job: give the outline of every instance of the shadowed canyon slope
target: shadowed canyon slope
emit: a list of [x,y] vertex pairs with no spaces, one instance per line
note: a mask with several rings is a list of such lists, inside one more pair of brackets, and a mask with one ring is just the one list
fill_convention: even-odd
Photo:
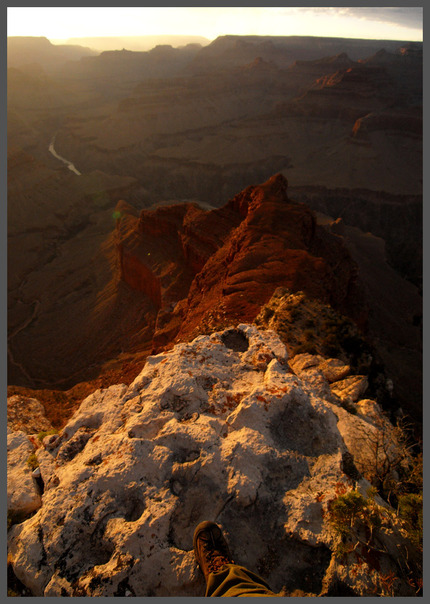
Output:
[[[179,48],[164,45],[147,51],[118,50],[95,55],[87,49],[52,45],[46,40],[10,40],[8,80],[8,237],[9,383],[14,386],[65,389],[85,380],[99,380],[99,386],[120,381],[121,372],[133,378],[148,353],[229,321],[252,321],[279,284],[319,299],[365,325],[385,355],[393,381],[404,384],[402,375],[414,375],[419,385],[420,354],[422,258],[422,44],[394,42],[291,37],[281,38],[223,36],[203,48],[196,43]],[[55,145],[55,153],[73,163],[80,175],[73,173],[48,150]],[[339,216],[345,229],[358,228],[361,232],[339,231]],[[419,408],[420,388],[417,384],[414,407]],[[288,178],[291,194],[286,194],[284,177]],[[326,215],[316,219],[310,208]],[[391,298],[380,296],[381,292],[394,292]],[[372,266],[375,248],[378,261]]]
[[[278,171],[286,170],[292,185],[318,184],[330,187],[367,188],[395,193],[422,193],[422,177],[419,159],[421,153],[422,57],[412,48],[406,46],[403,52],[379,54],[359,61],[350,59],[345,54],[309,61],[293,61],[294,55],[288,54],[289,65],[262,51],[259,44],[248,44],[246,58],[229,50],[237,59],[232,65],[214,42],[200,51],[188,68],[168,79],[160,77],[137,84],[129,96],[111,108],[69,120],[59,134],[58,143],[69,158],[79,158],[85,169],[95,168],[125,174],[132,169],[154,202],[160,197],[176,196],[179,188],[183,193],[182,198],[194,198],[218,205],[252,181],[261,181]],[[213,70],[191,68],[195,61],[202,60],[211,48],[214,63]],[[286,52],[279,46],[278,53]]]

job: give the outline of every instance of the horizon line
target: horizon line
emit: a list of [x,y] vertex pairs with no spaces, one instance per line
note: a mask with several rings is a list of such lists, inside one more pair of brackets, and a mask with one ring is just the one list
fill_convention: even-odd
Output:
[[130,38],[146,38],[169,37],[194,38],[202,38],[208,40],[210,43],[222,37],[275,38],[318,38],[342,40],[369,40],[385,42],[410,42],[423,44],[423,40],[400,38],[359,37],[353,36],[342,36],[303,34],[277,35],[269,34],[236,34],[232,33],[220,34],[213,38],[208,38],[207,36],[196,34],[176,34],[160,33],[158,34],[145,34],[137,35],[129,34],[101,35],[72,36],[65,38],[56,38],[45,35],[7,35],[7,38],[44,38],[51,42],[66,42],[70,40],[101,39]]

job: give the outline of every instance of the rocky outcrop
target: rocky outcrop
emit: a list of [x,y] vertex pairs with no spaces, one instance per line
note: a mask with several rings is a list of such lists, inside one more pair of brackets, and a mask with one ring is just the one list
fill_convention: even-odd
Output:
[[404,109],[403,111],[399,110],[395,112],[383,111],[385,112],[372,112],[359,118],[355,123],[352,130],[352,136],[360,140],[365,141],[369,139],[369,135],[375,132],[389,132],[393,135],[398,134],[418,139],[422,138],[422,130],[423,126],[422,119],[422,108],[415,108],[410,110]]
[[20,521],[40,508],[42,501],[41,497],[43,490],[40,474],[39,462],[34,454],[35,448],[39,446],[44,436],[57,432],[46,417],[44,405],[36,399],[21,395],[8,396],[7,404],[7,505],[9,522]]
[[132,215],[126,215],[117,230],[117,245],[120,255],[121,275],[130,286],[140,291],[147,291],[153,300],[152,290],[157,291],[157,308],[161,308],[160,320],[156,321],[162,333],[154,333],[154,346],[171,344],[176,334],[176,341],[188,339],[230,321],[252,321],[277,287],[284,286],[305,291],[310,297],[319,299],[348,314],[364,327],[366,319],[366,307],[361,292],[356,268],[339,239],[318,226],[312,213],[303,205],[290,200],[287,194],[287,180],[279,173],[261,185],[247,188],[220,209],[205,211],[191,204],[182,204],[158,208],[154,211],[143,210],[138,221]]
[[35,444],[30,440],[25,432],[21,431],[12,431],[8,426],[7,443],[7,500],[8,518],[10,522],[16,521],[20,521],[40,508],[42,502],[41,497],[41,493],[36,481],[34,473],[35,468],[31,464],[31,456],[34,455]]
[[337,554],[340,537],[331,519],[332,503],[341,495],[355,491],[367,498],[370,485],[362,476],[349,435],[359,427],[363,431],[381,410],[372,402],[372,415],[366,417],[367,402],[353,416],[342,408],[337,398],[325,396],[330,383],[323,379],[318,383],[292,371],[285,346],[273,331],[260,331],[254,326],[243,324],[175,346],[173,350],[148,358],[141,372],[129,387],[121,383],[88,396],[60,434],[45,438],[35,453],[40,465],[44,489],[40,510],[23,522],[15,523],[8,533],[9,559],[17,578],[36,596],[202,596],[205,582],[196,565],[192,549],[193,528],[203,519],[215,520],[225,529],[235,560],[264,576],[274,590],[288,594],[300,590],[308,595],[390,595],[385,578],[392,575],[397,595],[413,595],[414,589],[407,583],[408,573],[419,557],[395,516],[384,501],[377,497],[371,503],[382,524],[373,527],[374,540],[352,542],[349,553]]
[[53,427],[50,421],[47,419],[44,406],[37,399],[18,395],[8,396],[7,411],[7,427],[14,431],[22,431],[28,434],[33,434],[51,430]]
[[397,86],[396,97],[401,100],[403,105],[418,106],[422,105],[423,63],[423,52],[422,45],[418,44],[410,43],[399,48],[396,53],[388,52],[382,49],[374,55],[359,61],[365,65],[384,67],[387,71]]
[[304,61],[300,60],[295,61],[287,70],[288,74],[296,84],[298,95],[304,94],[309,87],[313,85],[316,81],[322,77],[354,66],[356,63],[349,58],[347,54],[344,52],[334,56],[328,56],[321,59]]
[[365,321],[365,305],[360,294],[358,278],[353,264],[336,237],[327,239],[306,207],[290,200],[287,194],[287,180],[281,175],[276,175],[262,185],[248,188],[230,202],[244,217],[237,228],[231,230],[222,247],[212,255],[191,285],[188,300],[188,306],[179,337],[192,333],[193,329],[207,322],[213,327],[210,316],[218,315],[231,319],[252,321],[278,285],[297,290],[303,289],[310,297],[318,298],[346,311],[358,321]]
[[[124,193],[119,189],[104,190],[105,183],[117,183],[103,175],[65,175],[73,191],[66,204],[58,202],[55,214],[51,207],[61,196],[63,179],[47,169],[47,180],[31,197],[35,224],[52,223],[50,237],[38,232],[22,241],[18,234],[26,230],[23,211],[28,209],[28,199],[22,190],[10,218],[9,252],[14,261],[9,273],[10,307],[9,359],[10,383],[30,387],[72,387],[76,382],[94,378],[97,366],[115,358],[120,352],[148,354],[153,349],[171,344],[182,328],[181,339],[201,328],[213,330],[215,325],[210,315],[217,312],[221,321],[252,320],[277,285],[299,287],[362,319],[364,315],[355,268],[338,239],[317,226],[311,211],[287,198],[285,177],[276,176],[263,185],[248,188],[221,208],[208,211],[192,203],[164,206],[140,212],[124,201],[119,202],[115,212],[106,212],[113,195]],[[50,183],[56,184],[56,196],[42,194]],[[36,252],[42,254],[43,266],[38,270]],[[11,194],[19,187],[17,179],[10,187]],[[58,336],[53,346],[52,325]],[[79,321],[80,329],[76,331],[73,316]],[[40,282],[47,284],[42,296]],[[61,325],[66,315],[70,318],[66,325]],[[37,355],[35,346],[44,353]],[[99,206],[104,210],[99,219]],[[35,206],[33,198],[41,201]]]
[[291,195],[307,204],[316,211],[330,217],[327,221],[327,227],[341,237],[359,267],[360,278],[366,291],[369,304],[369,330],[387,374],[394,383],[394,391],[403,409],[417,418],[422,417],[422,234],[422,196],[390,195],[386,193],[357,190],[313,188],[293,188]]
[[[411,345],[407,359],[403,355],[395,358],[395,347],[382,337],[382,329],[387,319],[387,309],[385,305],[381,309],[381,315],[372,317],[372,336],[365,337],[353,322],[319,301],[310,299],[302,292],[294,292],[284,288],[278,288],[256,317],[254,322],[258,327],[276,331],[288,348],[290,355],[294,357],[294,368],[301,375],[301,371],[312,372],[319,380],[321,372],[335,389],[335,394],[345,401],[353,401],[365,394],[370,398],[374,398],[387,411],[395,415],[399,412],[419,421],[421,415],[420,392],[417,386],[421,381],[420,367]],[[399,334],[402,322],[398,319],[395,333]],[[379,319],[379,333],[374,324],[375,319]],[[327,357],[336,357],[337,361],[326,361]],[[387,354],[386,350],[391,350],[391,357]],[[376,254],[372,261],[376,264]],[[380,334],[377,341],[376,334]]]

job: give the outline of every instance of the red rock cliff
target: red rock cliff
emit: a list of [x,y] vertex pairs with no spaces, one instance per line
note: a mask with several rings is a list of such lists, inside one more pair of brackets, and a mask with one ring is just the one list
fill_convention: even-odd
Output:
[[208,260],[191,285],[187,301],[187,311],[178,334],[180,339],[189,337],[199,332],[202,324],[211,323],[210,319],[251,322],[278,286],[286,286],[294,291],[303,290],[310,296],[331,304],[339,310],[353,317],[363,324],[365,320],[365,309],[359,289],[356,266],[338,237],[330,235],[317,225],[313,213],[305,205],[292,202],[287,195],[287,180],[281,175],[276,175],[262,185],[247,188],[226,205],[243,217],[237,227],[231,229],[222,246]]
[[289,200],[287,193],[288,182],[279,173],[260,186],[249,186],[220,209],[205,211],[193,204],[183,204],[142,211],[138,219],[125,209],[118,230],[118,245],[121,261],[121,275],[131,288],[148,293],[158,312],[154,336],[154,348],[170,346],[175,341],[186,339],[220,324],[252,321],[277,287],[284,286],[294,291],[302,290],[309,296],[330,304],[364,325],[366,310],[361,296],[356,266],[338,237],[317,225],[312,211],[306,205]]

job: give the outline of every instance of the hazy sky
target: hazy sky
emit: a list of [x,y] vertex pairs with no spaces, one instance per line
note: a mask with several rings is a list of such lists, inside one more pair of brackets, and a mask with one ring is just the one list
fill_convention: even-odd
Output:
[[8,7],[8,36],[44,36],[52,40],[80,37],[172,34],[195,35],[203,36],[211,40],[222,34],[291,35],[302,35],[423,41],[423,7],[222,7],[141,7]]

